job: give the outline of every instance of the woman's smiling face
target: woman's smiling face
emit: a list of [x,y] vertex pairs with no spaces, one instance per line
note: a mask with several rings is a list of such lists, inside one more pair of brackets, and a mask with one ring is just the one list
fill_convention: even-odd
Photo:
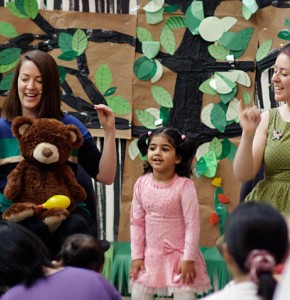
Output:
[[37,116],[38,112],[39,105],[41,100],[42,88],[42,77],[38,68],[32,61],[25,61],[22,65],[19,72],[18,81],[18,93],[21,104],[22,110],[22,116],[29,115],[33,115]]

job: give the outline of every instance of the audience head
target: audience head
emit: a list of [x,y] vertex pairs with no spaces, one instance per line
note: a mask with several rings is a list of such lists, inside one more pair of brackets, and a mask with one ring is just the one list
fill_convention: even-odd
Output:
[[44,268],[49,267],[53,268],[49,255],[49,253],[43,242],[33,233],[17,223],[4,221],[0,221],[0,283],[2,287],[11,287],[20,283],[22,283],[28,286],[32,285],[36,280],[44,276]]
[[273,277],[274,267],[285,259],[288,249],[288,229],[284,218],[279,212],[269,205],[256,202],[247,202],[238,206],[231,214],[228,219],[224,236],[224,240],[227,252],[231,255],[241,273],[248,274],[250,279],[258,284],[258,294],[264,299],[272,299],[276,283]]
[[[161,127],[163,128],[158,128],[152,131],[149,131],[145,134],[140,137],[138,141],[138,146],[140,153],[144,156],[146,156],[151,142],[155,137],[160,136],[165,137],[170,145],[174,148],[176,152],[176,156],[181,158],[180,163],[176,164],[175,171],[179,176],[184,176],[189,178],[192,173],[191,162],[196,150],[192,139],[190,139],[185,135],[181,133],[179,129],[167,127]],[[147,160],[144,165],[144,173],[148,173],[154,171]]]
[[62,264],[66,266],[71,266],[89,269],[99,272],[101,272],[104,264],[104,251],[101,245],[98,240],[94,237],[90,235],[84,234],[72,234],[65,240],[60,251],[60,259]]

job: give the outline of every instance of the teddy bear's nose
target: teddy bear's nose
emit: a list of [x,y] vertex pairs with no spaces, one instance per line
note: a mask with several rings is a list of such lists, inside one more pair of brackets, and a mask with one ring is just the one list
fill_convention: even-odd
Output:
[[45,147],[42,151],[42,154],[43,156],[48,158],[49,157],[54,153],[50,150],[52,149],[46,148]]

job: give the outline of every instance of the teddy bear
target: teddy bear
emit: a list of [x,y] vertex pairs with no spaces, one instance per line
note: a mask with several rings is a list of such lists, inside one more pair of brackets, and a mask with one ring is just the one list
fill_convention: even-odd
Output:
[[[30,117],[19,116],[13,120],[11,129],[13,134],[19,141],[20,151],[23,158],[10,173],[7,178],[7,184],[4,190],[4,194],[6,198],[14,202],[2,215],[3,219],[16,222],[19,222],[29,217],[34,216],[38,217],[47,225],[50,232],[55,231],[67,217],[76,207],[76,202],[83,202],[86,198],[86,191],[77,181],[76,177],[72,169],[67,163],[73,150],[79,148],[82,144],[83,138],[78,128],[74,125],[66,125],[56,119],[46,118],[34,119]],[[67,196],[70,200],[70,204],[66,209],[62,208],[40,209],[39,206],[55,195],[62,195]]]

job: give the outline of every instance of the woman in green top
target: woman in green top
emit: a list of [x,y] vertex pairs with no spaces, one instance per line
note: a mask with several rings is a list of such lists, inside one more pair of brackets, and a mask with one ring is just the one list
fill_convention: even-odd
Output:
[[262,201],[272,205],[282,212],[290,212],[290,44],[286,44],[279,52],[274,67],[274,73],[272,79],[272,84],[274,89],[275,99],[278,102],[282,102],[278,108],[271,109],[260,114],[259,110],[255,106],[243,108],[241,104],[239,114],[240,124],[243,130],[240,144],[237,151],[233,166],[236,178],[241,181],[245,181],[253,179],[263,164],[264,166],[264,179],[260,181],[246,198],[246,201],[262,199]]

